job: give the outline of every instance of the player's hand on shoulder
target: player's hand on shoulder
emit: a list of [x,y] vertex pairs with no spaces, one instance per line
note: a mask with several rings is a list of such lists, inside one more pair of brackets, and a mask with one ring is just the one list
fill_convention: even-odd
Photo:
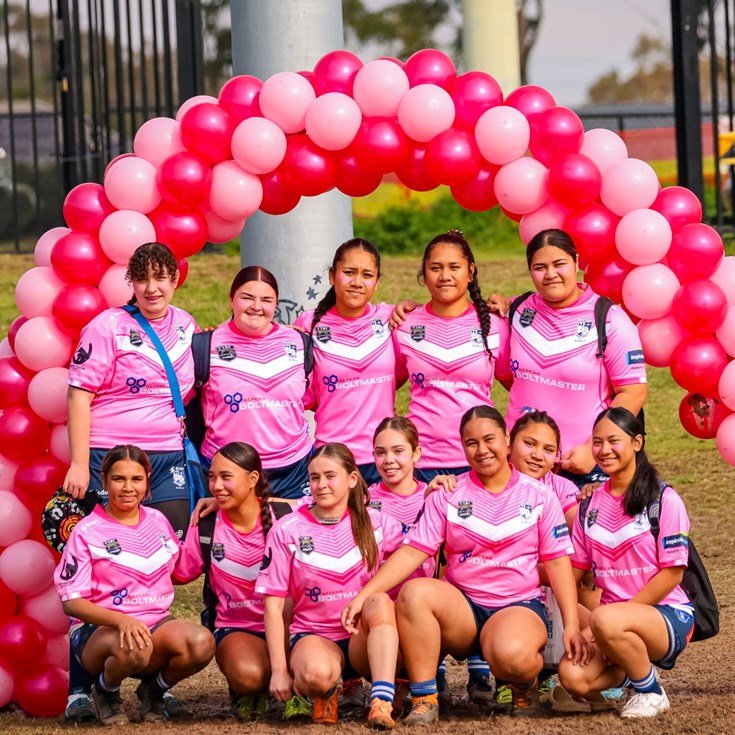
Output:
[[448,474],[446,475],[437,475],[429,482],[425,491],[425,497],[426,497],[436,490],[442,489],[448,492],[453,492],[458,483],[457,476],[452,474]]
[[501,317],[505,317],[509,312],[512,301],[508,298],[501,294],[493,293],[487,300],[488,307],[491,312],[498,313]]
[[419,306],[418,302],[411,300],[403,300],[396,305],[389,319],[389,324],[392,329],[397,329],[402,325],[406,318],[407,314],[415,310]]
[[190,527],[196,527],[200,519],[215,511],[217,506],[217,501],[212,497],[208,497],[199,499],[192,513],[189,523]]

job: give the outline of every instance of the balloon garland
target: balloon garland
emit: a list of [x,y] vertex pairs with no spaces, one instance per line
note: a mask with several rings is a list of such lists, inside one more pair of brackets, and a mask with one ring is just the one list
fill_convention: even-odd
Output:
[[161,117],[143,123],[134,138],[134,153],[121,154],[108,165],[103,184],[82,183],[67,195],[62,212],[67,226],[51,228],[35,244],[35,266],[18,279],[15,296],[19,312],[0,351],[0,708],[12,701],[34,716],[53,716],[64,710],[68,664],[67,621],[51,581],[56,558],[43,541],[38,520],[44,504],[63,479],[70,457],[65,425],[67,366],[82,326],[103,309],[125,303],[132,292],[124,279],[126,262],[138,245],[155,239],[171,247],[186,277],[186,260],[209,242],[225,242],[240,233],[246,219],[259,209],[273,215],[288,212],[305,196],[316,196],[335,187],[349,196],[364,196],[376,189],[385,174],[394,173],[407,188],[423,192],[446,184],[461,207],[480,212],[499,205],[518,225],[524,244],[539,230],[555,226],[568,230],[577,245],[591,288],[621,304],[637,323],[648,364],[670,368],[675,381],[688,392],[680,404],[680,422],[693,437],[715,438],[722,459],[735,466],[735,257],[725,257],[719,233],[702,222],[701,204],[693,193],[678,186],[662,189],[651,166],[629,156],[623,139],[604,128],[585,132],[579,117],[538,86],[524,86],[505,96],[492,76],[475,70],[458,76],[451,58],[434,49],[418,51],[404,63],[388,57],[364,64],[352,53],[336,50],[321,58],[312,72],[281,72],[264,81],[244,74],[227,81],[217,97],[201,96],[185,101],[174,120]]

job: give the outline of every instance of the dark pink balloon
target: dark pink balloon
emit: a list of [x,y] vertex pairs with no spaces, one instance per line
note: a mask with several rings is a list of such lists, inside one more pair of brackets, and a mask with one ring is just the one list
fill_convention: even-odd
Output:
[[352,90],[355,77],[363,65],[362,61],[353,53],[343,50],[337,50],[325,54],[315,65],[311,82],[318,96],[330,92],[337,92],[352,96]]
[[183,258],[178,260],[177,261],[178,277],[177,284],[176,288],[181,288],[184,284],[188,276],[189,270],[189,264],[187,258]]
[[409,139],[399,126],[395,118],[376,117],[365,119],[362,123],[354,140],[352,146],[359,164],[368,170],[382,174],[397,170],[407,158],[410,147]]
[[724,248],[721,236],[714,228],[702,223],[691,223],[683,226],[673,238],[666,256],[666,263],[677,276],[682,283],[694,280],[709,278],[718,268],[724,256]]
[[18,597],[0,579],[0,621],[5,621],[16,613],[18,606]]
[[204,102],[187,109],[180,122],[180,128],[181,140],[188,151],[199,156],[210,164],[215,164],[231,158],[231,140],[235,125],[234,121],[219,104]]
[[700,392],[690,392],[682,400],[679,407],[679,416],[681,424],[690,435],[700,439],[711,439],[715,438],[717,431],[724,418],[732,412],[722,403],[717,393],[705,395]]
[[602,262],[608,262],[618,254],[615,248],[615,230],[620,218],[601,204],[593,203],[573,211],[566,217],[563,229],[570,235],[581,258],[591,265]]
[[478,173],[482,157],[473,135],[463,130],[450,129],[434,137],[428,145],[426,159],[426,167],[432,178],[447,186],[457,186],[473,179]]
[[59,239],[52,249],[50,257],[52,267],[57,276],[67,283],[78,283],[97,284],[111,263],[103,251],[97,239],[89,234],[72,231]]
[[27,368],[14,356],[0,357],[0,410],[4,410],[12,406],[28,406],[27,397],[29,383],[34,375],[33,371]]
[[399,180],[404,186],[413,191],[427,191],[432,190],[439,186],[438,182],[432,178],[427,169],[426,162],[427,144],[411,142],[408,155],[402,164],[396,170],[396,174]]
[[40,623],[25,615],[16,615],[0,623],[0,649],[4,659],[16,672],[25,672],[35,667],[45,652],[46,646],[46,637]]
[[88,284],[72,284],[62,289],[56,297],[52,306],[52,314],[60,329],[65,333],[72,337],[78,336],[82,328],[108,306],[105,298],[98,289]]
[[619,258],[615,258],[611,260],[591,263],[586,267],[584,280],[596,294],[608,297],[618,304],[622,303],[622,289],[625,278],[634,266]]
[[681,341],[673,351],[671,359],[671,374],[675,381],[683,388],[688,391],[696,391],[706,394],[715,394],[720,376],[728,362],[728,356],[724,349],[714,337],[706,336],[691,336]]
[[318,147],[305,133],[288,136],[286,154],[279,168],[282,170],[286,187],[292,191],[296,191],[303,196],[317,196],[335,187],[336,171],[335,158],[332,153]]
[[2,447],[2,454],[14,462],[22,462],[39,456],[48,449],[50,438],[50,428],[48,423],[36,415],[28,406],[12,406],[4,411],[0,418],[0,447]]
[[219,93],[218,100],[219,104],[229,115],[236,125],[249,117],[262,116],[258,101],[263,82],[255,76],[247,75],[239,75],[226,82]]
[[10,325],[7,336],[11,349],[15,350],[15,338],[18,331],[23,324],[29,320],[24,315],[20,315],[13,320]]
[[503,100],[502,91],[497,81],[491,75],[478,71],[469,71],[457,77],[452,85],[451,94],[455,107],[455,115],[454,126],[474,133],[474,129],[478,119],[486,110],[501,104]]
[[672,313],[679,324],[686,330],[694,334],[702,335],[711,333],[717,330],[723,322],[727,313],[728,304],[726,295],[720,286],[709,280],[703,280],[687,282],[679,288],[674,297],[672,305]]
[[297,192],[288,189],[284,182],[284,170],[280,167],[270,173],[259,177],[263,187],[263,196],[260,207],[260,210],[268,214],[275,215],[280,215],[292,210],[300,201],[301,195]]
[[650,208],[664,215],[668,221],[674,234],[687,224],[698,223],[702,218],[702,204],[693,192],[683,187],[677,186],[662,188],[656,199]]
[[548,182],[549,192],[554,199],[563,205],[572,208],[586,206],[599,197],[602,181],[601,174],[596,164],[588,157],[578,153],[570,153],[556,160],[549,168]]
[[203,158],[188,152],[179,152],[168,157],[161,164],[156,175],[156,182],[163,199],[176,206],[183,208],[195,208],[208,198],[210,190],[212,177],[212,171],[209,165]]
[[68,674],[57,667],[50,664],[39,664],[37,658],[32,662],[37,666],[21,677],[17,677],[14,694],[14,699],[25,712],[34,717],[54,717],[63,713],[66,704],[68,681]]
[[498,203],[494,191],[494,179],[499,167],[495,166],[483,160],[476,175],[471,179],[461,184],[451,187],[451,193],[457,203],[467,210],[479,212],[491,209]]
[[207,230],[206,221],[200,211],[190,210],[181,210],[166,204],[162,204],[152,212],[148,216],[155,228],[157,240],[169,247],[177,260],[189,257],[199,252],[206,242]]
[[382,180],[382,175],[365,169],[360,165],[353,150],[349,147],[337,155],[336,187],[347,196],[356,197],[366,196],[376,190]]
[[96,183],[83,183],[73,188],[66,196],[63,207],[63,217],[68,227],[75,231],[87,233],[96,236],[104,219],[110,214],[115,211],[115,207],[110,203],[105,193],[104,187]]
[[499,204],[500,210],[510,219],[516,222],[520,222],[520,221],[524,215],[520,213],[511,212]]
[[29,459],[24,462],[18,467],[14,480],[14,491],[33,512],[40,511],[45,506],[54,490],[63,483],[67,468],[62,462],[47,452],[42,456]]
[[525,85],[511,92],[506,98],[504,104],[515,108],[524,114],[530,123],[536,116],[550,108],[556,106],[555,98],[546,90],[540,87],[533,85]]
[[449,56],[435,49],[423,49],[410,56],[405,63],[404,68],[411,87],[421,84],[434,84],[449,91],[456,77],[456,68]]
[[532,155],[544,165],[549,166],[567,154],[578,152],[584,139],[584,129],[581,120],[573,111],[563,107],[551,107],[534,117],[530,124],[530,139],[529,148]]

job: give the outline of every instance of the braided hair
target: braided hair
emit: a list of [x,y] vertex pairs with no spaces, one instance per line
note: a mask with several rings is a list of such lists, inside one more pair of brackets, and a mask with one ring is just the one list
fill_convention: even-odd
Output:
[[472,302],[475,307],[480,325],[484,348],[491,360],[493,356],[488,344],[488,339],[491,327],[491,317],[489,308],[481,292],[478,279],[478,271],[475,259],[471,249],[462,232],[456,229],[451,229],[445,233],[435,236],[427,245],[423,255],[422,264],[417,279],[422,286],[425,282],[424,277],[428,261],[434,248],[438,245],[451,245],[457,247],[468,264],[468,270],[471,276],[468,285],[468,292]]
[[[335,252],[332,263],[329,269],[330,276],[333,276],[339,263],[344,260],[347,254],[353,250],[362,250],[372,255],[378,275],[380,275],[381,258],[376,246],[370,241],[360,238],[353,238],[346,241],[339,246]],[[314,329],[317,324],[329,310],[335,306],[336,302],[336,292],[333,284],[315,308],[309,335],[313,335]]]

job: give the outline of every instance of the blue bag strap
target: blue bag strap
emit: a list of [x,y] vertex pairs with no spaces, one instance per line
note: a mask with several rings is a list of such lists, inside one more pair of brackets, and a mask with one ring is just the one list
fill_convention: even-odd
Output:
[[121,307],[130,314],[142,328],[153,344],[157,351],[167,375],[174,405],[176,416],[181,418],[185,415],[185,411],[181,395],[180,385],[172,364],[170,359],[163,345],[147,319],[145,318],[137,307],[133,305],[126,305]]

